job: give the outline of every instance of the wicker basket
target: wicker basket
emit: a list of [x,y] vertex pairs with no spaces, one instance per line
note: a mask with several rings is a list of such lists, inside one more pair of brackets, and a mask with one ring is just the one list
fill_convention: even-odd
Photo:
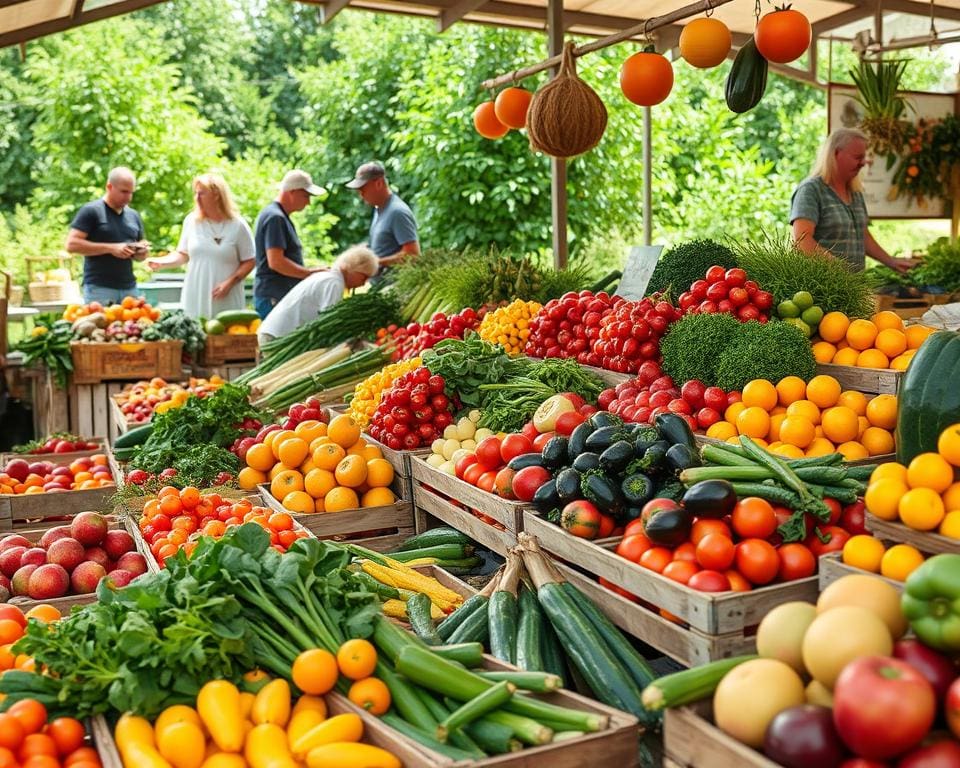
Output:
[[81,293],[79,284],[74,280],[61,283],[49,283],[34,281],[33,276],[36,263],[48,263],[55,262],[59,268],[68,268],[68,257],[62,255],[47,257],[26,257],[28,280],[28,289],[31,302],[36,303],[54,302],[69,303],[81,301]]

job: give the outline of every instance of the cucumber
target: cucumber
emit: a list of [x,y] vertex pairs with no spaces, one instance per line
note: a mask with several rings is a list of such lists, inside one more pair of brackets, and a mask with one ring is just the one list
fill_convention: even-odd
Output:
[[473,549],[472,545],[465,545],[457,543],[450,543],[392,553],[390,557],[400,562],[407,562],[421,558],[435,558],[441,560],[461,560],[472,554]]
[[519,740],[514,739],[512,729],[484,718],[481,718],[467,725],[463,730],[481,749],[490,754],[505,754],[521,750],[523,746]]
[[677,707],[711,697],[720,681],[728,672],[743,662],[758,658],[756,655],[744,655],[715,661],[689,669],[667,675],[658,679],[645,688],[642,695],[643,704],[648,710],[657,711],[664,708]]
[[543,618],[537,598],[530,589],[523,587],[518,598],[519,615],[516,642],[515,663],[520,669],[535,672],[539,672],[544,670],[542,651]]
[[259,317],[256,311],[250,310],[226,310],[217,314],[214,319],[228,327],[234,324],[239,324],[248,325]]
[[541,656],[543,664],[543,671],[555,675],[561,679],[563,686],[567,687],[569,681],[567,666],[564,660],[564,653],[556,633],[548,620],[544,620],[542,625],[541,640]]
[[488,599],[486,596],[478,593],[469,598],[457,609],[444,620],[440,624],[437,628],[437,633],[442,640],[446,641],[458,627],[462,625],[466,619],[476,611],[481,609],[485,613]]
[[725,97],[728,107],[735,113],[744,113],[757,105],[764,94],[767,82],[768,63],[758,50],[752,35],[737,54],[727,79],[725,90]]
[[416,691],[416,687],[394,671],[384,661],[378,661],[376,668],[376,674],[382,680],[389,690],[393,708],[400,714],[404,721],[430,732],[435,728],[438,721],[421,700]]
[[407,600],[407,616],[411,626],[416,635],[429,645],[439,645],[443,642],[436,631],[431,614],[431,599],[423,593],[416,593]]
[[481,667],[483,660],[483,645],[479,642],[467,642],[455,644],[441,645],[430,648],[434,653],[442,658],[456,662],[468,668],[472,668]]
[[847,478],[865,482],[869,480],[871,475],[878,465],[874,464],[869,464],[867,465],[859,465],[847,467]]
[[516,660],[517,632],[517,615],[518,611],[517,598],[511,593],[504,590],[498,590],[493,593],[488,603],[489,637],[490,653],[495,657],[512,665]]
[[[436,698],[429,692],[421,688],[414,688],[421,701],[438,723],[446,719],[458,705],[450,708]],[[474,754],[474,759],[482,759],[487,755],[477,744],[474,740],[463,731],[457,730],[450,734],[450,741],[453,746]]]
[[133,448],[146,442],[152,433],[154,428],[151,422],[146,424],[129,430],[123,434],[119,435],[113,442],[113,448]]
[[384,723],[413,741],[418,743],[424,747],[454,761],[477,761],[477,757],[474,753],[437,741],[432,734],[409,723],[403,718],[392,712],[388,712],[379,717]]
[[[455,529],[448,527],[438,527],[423,532],[409,538],[398,548],[398,552],[408,551],[449,544],[459,544],[465,546],[474,544],[471,539]],[[396,560],[396,553],[392,553]]]
[[471,613],[461,625],[456,628],[450,636],[445,639],[448,644],[454,644],[466,642],[486,642],[489,636],[488,604],[481,609]]

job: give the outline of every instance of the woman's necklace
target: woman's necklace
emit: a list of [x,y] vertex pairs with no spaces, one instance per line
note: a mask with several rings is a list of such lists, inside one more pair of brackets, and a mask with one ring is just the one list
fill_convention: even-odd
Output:
[[210,229],[212,238],[218,247],[222,242],[227,224],[227,221],[222,222],[219,230],[214,229],[213,222],[209,219],[204,219]]

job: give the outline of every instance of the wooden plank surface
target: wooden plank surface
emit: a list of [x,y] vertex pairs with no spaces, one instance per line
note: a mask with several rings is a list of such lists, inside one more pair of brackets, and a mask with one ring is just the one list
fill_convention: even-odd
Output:
[[748,592],[707,593],[695,590],[622,558],[613,551],[614,543],[601,546],[587,540],[574,537],[530,511],[525,511],[524,530],[538,537],[543,548],[559,557],[617,585],[640,598],[668,611],[702,632],[715,635],[738,631],[757,625],[770,609],[782,603],[795,600],[815,601],[818,591],[816,577],[758,588]]
[[816,364],[816,371],[817,375],[829,375],[835,378],[844,390],[853,390],[869,394],[896,394],[904,372],[888,369],[865,368],[828,364]]
[[429,489],[417,485],[414,489],[414,503],[417,509],[460,531],[489,550],[505,556],[508,550],[516,545],[516,535],[511,532],[499,529],[479,519],[466,510],[458,507]]
[[664,752],[675,762],[689,768],[778,768],[778,764],[768,759],[761,753],[748,747],[722,731],[705,717],[709,709],[709,704],[701,704],[694,707],[685,707],[667,710],[664,719]]
[[919,531],[908,527],[901,522],[883,520],[868,512],[866,516],[866,528],[877,537],[891,542],[911,544],[925,554],[955,553],[960,552],[960,540],[946,537],[932,531]]
[[112,731],[107,721],[101,714],[88,720],[88,730],[101,761],[103,768],[124,768],[120,755],[113,737]]
[[824,555],[819,558],[819,587],[821,592],[830,584],[838,579],[848,575],[869,575],[884,580],[896,589],[901,594],[905,585],[895,580],[848,565],[842,562],[842,554],[835,552]]

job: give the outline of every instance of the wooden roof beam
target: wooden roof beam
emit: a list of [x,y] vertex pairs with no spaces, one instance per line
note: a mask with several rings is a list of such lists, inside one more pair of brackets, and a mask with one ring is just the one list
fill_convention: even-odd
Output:
[[328,0],[320,6],[321,24],[328,24],[338,13],[349,5],[350,0]]
[[[883,12],[900,12],[929,18],[931,6],[927,3],[917,2],[913,0],[883,0],[882,7]],[[960,21],[960,8],[954,8],[934,4],[934,19],[944,19],[954,21]]]
[[461,20],[468,14],[481,8],[488,0],[458,0],[453,6],[443,9],[437,19],[437,28],[440,33],[444,32],[452,26],[456,22]]
[[[24,42],[54,33],[63,31],[92,22],[109,18],[155,5],[166,0],[122,0],[119,2],[97,8],[87,12],[82,12],[78,18],[69,15],[0,34],[0,48]],[[7,3],[11,5],[16,3]]]
[[812,31],[814,40],[833,30],[857,21],[871,19],[876,10],[876,0],[868,0],[868,1],[812,24]]

